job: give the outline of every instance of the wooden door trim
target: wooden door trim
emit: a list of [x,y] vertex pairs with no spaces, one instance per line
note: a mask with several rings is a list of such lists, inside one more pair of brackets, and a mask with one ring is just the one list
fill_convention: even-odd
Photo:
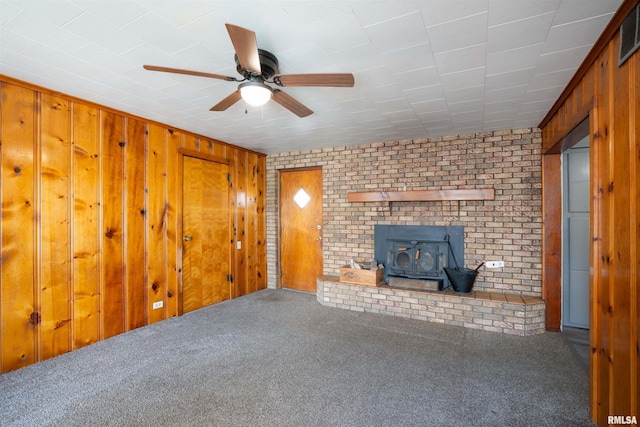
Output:
[[232,160],[222,157],[205,153],[198,152],[198,151],[181,148],[177,150],[181,162],[184,156],[186,156],[214,162],[224,164],[231,166],[233,162]]
[[[562,196],[561,154],[580,140],[576,138],[570,138],[571,133],[582,126],[586,120],[589,135],[593,135],[595,131],[593,121],[595,109],[591,108],[588,115],[584,116],[558,141],[542,154],[542,212],[543,218],[542,253],[542,294],[546,303],[545,318],[545,330],[557,332],[561,331],[562,293],[562,204],[558,202]],[[593,233],[593,225],[594,211],[592,206],[591,216],[592,220],[591,230]],[[590,297],[593,298],[593,286],[590,286]],[[595,98],[593,98],[592,107],[596,105]],[[590,178],[593,187],[593,177]],[[591,249],[591,259],[594,256]]]
[[[229,174],[230,190],[228,196],[230,237],[233,239],[230,243],[230,249],[229,268],[231,271],[236,264],[236,253],[231,246],[235,239],[234,235],[235,231],[234,217],[235,193],[233,189],[234,164],[233,160],[217,156],[186,149],[177,148],[178,160],[178,169],[177,201],[176,215],[178,219],[176,232],[178,242],[176,266],[177,266],[178,292],[178,316],[184,315],[183,304],[183,255],[184,251],[183,230],[184,196],[183,188],[184,186],[184,157],[190,157],[202,160],[225,164],[229,166]],[[232,283],[230,295],[230,299],[235,298],[237,293],[235,287],[235,282]]]
[[322,166],[310,166],[306,167],[292,168],[279,169],[278,172],[282,173],[293,172],[300,172],[316,170],[322,170]]

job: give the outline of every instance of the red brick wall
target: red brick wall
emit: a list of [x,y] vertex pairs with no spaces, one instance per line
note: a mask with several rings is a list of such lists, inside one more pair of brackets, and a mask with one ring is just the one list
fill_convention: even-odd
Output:
[[[353,258],[372,260],[374,253],[373,230],[375,224],[431,225],[457,225],[465,227],[465,266],[474,267],[486,260],[505,260],[505,268],[490,270],[482,267],[473,290],[497,290],[541,297],[541,135],[539,129],[519,129],[409,141],[395,141],[267,155],[267,244],[269,287],[277,287],[278,211],[277,194],[278,170],[321,165],[323,169],[324,274],[339,275],[339,268]],[[472,188],[495,188],[496,199],[492,201],[396,202],[347,203],[347,193],[354,191],[404,190],[426,190]]]

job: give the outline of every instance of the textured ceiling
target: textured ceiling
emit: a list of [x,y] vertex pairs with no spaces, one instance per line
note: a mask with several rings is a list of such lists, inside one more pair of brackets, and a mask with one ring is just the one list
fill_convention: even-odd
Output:
[[[622,0],[308,1],[70,1],[0,0],[0,73],[44,87],[264,153],[295,151],[306,149],[537,126],[554,103],[614,13]],[[235,70],[234,51],[224,24],[230,23],[256,31],[258,46],[277,55],[281,74],[351,72],[355,77],[354,88],[294,87],[282,89],[315,112],[301,119],[273,101],[262,107],[247,107],[242,100],[224,112],[212,112],[208,109],[235,90],[237,83],[206,78],[146,71],[143,63],[240,77]]]

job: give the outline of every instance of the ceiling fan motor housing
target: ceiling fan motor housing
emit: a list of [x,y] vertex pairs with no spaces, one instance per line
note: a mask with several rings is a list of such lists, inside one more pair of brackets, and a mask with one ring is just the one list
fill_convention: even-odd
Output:
[[[278,68],[279,64],[276,56],[266,50],[258,49],[260,63],[262,75],[263,80],[268,80],[272,78],[278,72]],[[242,75],[248,79],[253,76],[251,72],[243,69],[240,64],[238,60],[237,54],[234,56],[237,68],[238,73]]]

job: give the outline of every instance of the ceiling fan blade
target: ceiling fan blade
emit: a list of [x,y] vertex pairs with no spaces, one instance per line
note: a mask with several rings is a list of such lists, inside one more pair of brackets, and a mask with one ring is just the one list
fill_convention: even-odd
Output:
[[203,72],[172,68],[165,67],[159,66],[147,65],[143,65],[144,69],[152,71],[156,71],[189,75],[211,78],[219,79],[229,81],[238,81],[236,78],[222,75]]
[[258,75],[262,74],[255,32],[244,28],[227,23],[225,24],[238,58],[241,67],[246,70]]
[[227,109],[233,105],[241,99],[241,95],[239,91],[235,91],[214,106],[210,108],[210,111],[223,111]]
[[289,110],[298,116],[302,118],[308,116],[314,112],[290,96],[278,89],[274,89],[272,97],[273,100]]
[[274,82],[281,86],[291,86],[342,87],[353,87],[355,82],[353,74],[347,73],[336,73],[332,74],[292,74],[282,75],[274,77]]

